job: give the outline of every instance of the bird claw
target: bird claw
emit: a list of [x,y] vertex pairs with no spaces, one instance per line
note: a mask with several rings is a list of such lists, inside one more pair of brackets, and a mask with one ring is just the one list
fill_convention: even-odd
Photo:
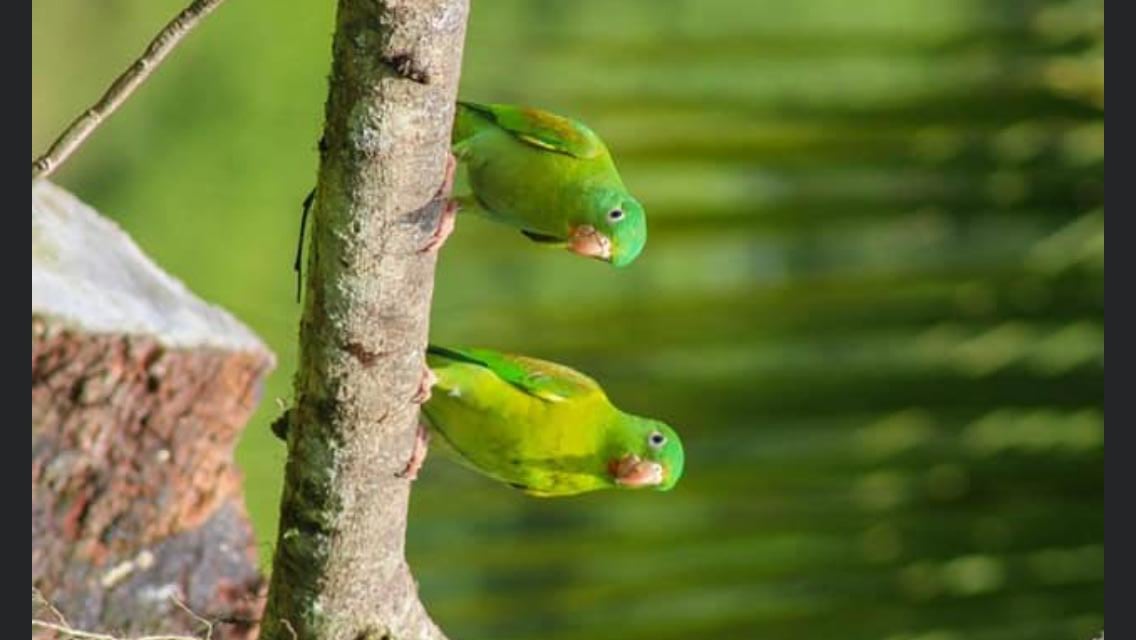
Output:
[[458,203],[452,200],[448,200],[438,222],[437,226],[426,244],[419,248],[418,252],[421,254],[427,254],[436,253],[442,246],[454,230],[458,208]]
[[434,197],[449,197],[452,193],[455,176],[456,174],[457,158],[451,151],[447,157],[443,181]]
[[455,217],[459,207],[458,203],[451,198],[457,163],[457,159],[452,152],[447,154],[447,159],[443,181],[435,195],[435,198],[446,198],[445,205],[436,227],[427,243],[417,251],[421,254],[436,253],[445,242],[449,235],[453,232],[455,225]]
[[424,365],[417,389],[411,401],[417,404],[423,404],[429,400],[432,394],[432,388],[438,381],[437,377],[431,369]]
[[423,464],[428,451],[429,436],[429,432],[426,426],[421,422],[419,422],[416,433],[414,446],[411,456],[404,469],[395,475],[398,477],[412,481],[417,480],[417,475]]

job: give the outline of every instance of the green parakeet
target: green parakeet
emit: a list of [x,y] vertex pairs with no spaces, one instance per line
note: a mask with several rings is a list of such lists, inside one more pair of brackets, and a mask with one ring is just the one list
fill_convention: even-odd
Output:
[[[486,217],[518,228],[531,240],[549,246],[562,247],[583,256],[604,260],[621,267],[632,263],[644,248],[647,232],[644,208],[627,190],[603,141],[587,126],[575,120],[538,109],[504,104],[487,105],[461,101],[456,104],[450,156],[438,195],[449,197],[458,160],[466,166],[472,193],[449,200],[429,240],[419,250],[423,253],[437,252],[454,229],[454,217],[460,207],[482,212]],[[297,301],[299,296],[303,242],[307,216],[315,194],[314,188],[304,200],[294,267],[297,277]]]
[[566,366],[523,356],[504,354],[484,349],[428,347],[427,362],[437,378],[431,398],[422,407],[430,429],[462,463],[483,474],[538,496],[565,496],[608,488],[651,488],[664,491],[672,489],[683,474],[684,454],[677,432],[663,422],[630,414],[615,408],[596,381]]
[[625,267],[641,253],[646,240],[646,221],[643,206],[628,192],[603,141],[588,127],[577,121],[542,110],[511,105],[458,102],[452,134],[452,152],[467,169],[472,196],[457,199],[461,205],[473,205],[490,218],[516,227],[535,242],[564,247],[575,253]]

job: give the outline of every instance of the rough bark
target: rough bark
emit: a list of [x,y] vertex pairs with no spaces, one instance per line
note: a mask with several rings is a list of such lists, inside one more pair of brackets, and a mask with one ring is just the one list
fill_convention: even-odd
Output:
[[317,639],[442,638],[421,605],[403,553],[410,483],[399,476],[413,449],[418,408],[412,401],[423,368],[435,257],[420,253],[440,215],[443,203],[437,196],[447,158],[468,7],[467,0],[340,0],[313,222],[294,405],[287,434],[288,457],[279,531],[262,637],[268,640]]
[[[259,616],[262,580],[257,569],[255,544],[241,495],[241,478],[232,457],[237,438],[259,400],[262,381],[275,362],[272,355],[254,335],[221,310],[201,302],[175,280],[156,268],[120,229],[59,188],[43,181],[33,184],[32,414],[32,587],[63,614],[73,628],[123,634],[200,632],[202,625],[182,605],[205,618],[255,621]],[[218,624],[213,638],[247,638],[254,632],[254,623]],[[33,608],[33,616],[55,623],[55,613]]]

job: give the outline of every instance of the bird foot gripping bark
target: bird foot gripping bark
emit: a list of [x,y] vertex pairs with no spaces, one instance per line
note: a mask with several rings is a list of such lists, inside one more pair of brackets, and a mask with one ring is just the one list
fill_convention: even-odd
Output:
[[423,368],[417,389],[414,395],[411,399],[415,404],[423,404],[429,400],[432,394],[432,387],[438,382],[438,378],[428,366],[423,365]]
[[[429,438],[429,433],[425,424],[420,420],[418,425],[414,447],[409,461],[404,469],[396,475],[412,481],[416,479],[418,472],[424,461],[427,453]],[[430,399],[432,392],[432,388],[439,379],[429,367],[424,364],[416,393],[411,400],[417,404],[422,404]]]
[[459,203],[451,198],[457,163],[457,159],[453,154],[448,153],[444,179],[435,197],[445,198],[445,205],[436,227],[427,243],[419,249],[419,253],[426,254],[435,253],[440,249],[454,229],[456,215],[459,209]]
[[409,461],[404,469],[396,475],[399,477],[412,481],[416,480],[418,473],[422,466],[428,452],[429,432],[426,426],[423,422],[419,422],[417,429],[414,447]]

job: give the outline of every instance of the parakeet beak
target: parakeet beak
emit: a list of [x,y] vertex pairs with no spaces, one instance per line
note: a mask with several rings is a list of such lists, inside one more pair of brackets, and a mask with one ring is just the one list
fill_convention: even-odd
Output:
[[612,461],[609,465],[609,470],[617,485],[636,488],[661,485],[665,477],[665,471],[662,465],[656,461],[642,460],[634,454],[630,454]]
[[569,239],[568,248],[572,252],[582,256],[589,257],[605,261],[610,261],[612,257],[612,244],[610,239],[599,232],[591,225],[579,225],[571,230]]

